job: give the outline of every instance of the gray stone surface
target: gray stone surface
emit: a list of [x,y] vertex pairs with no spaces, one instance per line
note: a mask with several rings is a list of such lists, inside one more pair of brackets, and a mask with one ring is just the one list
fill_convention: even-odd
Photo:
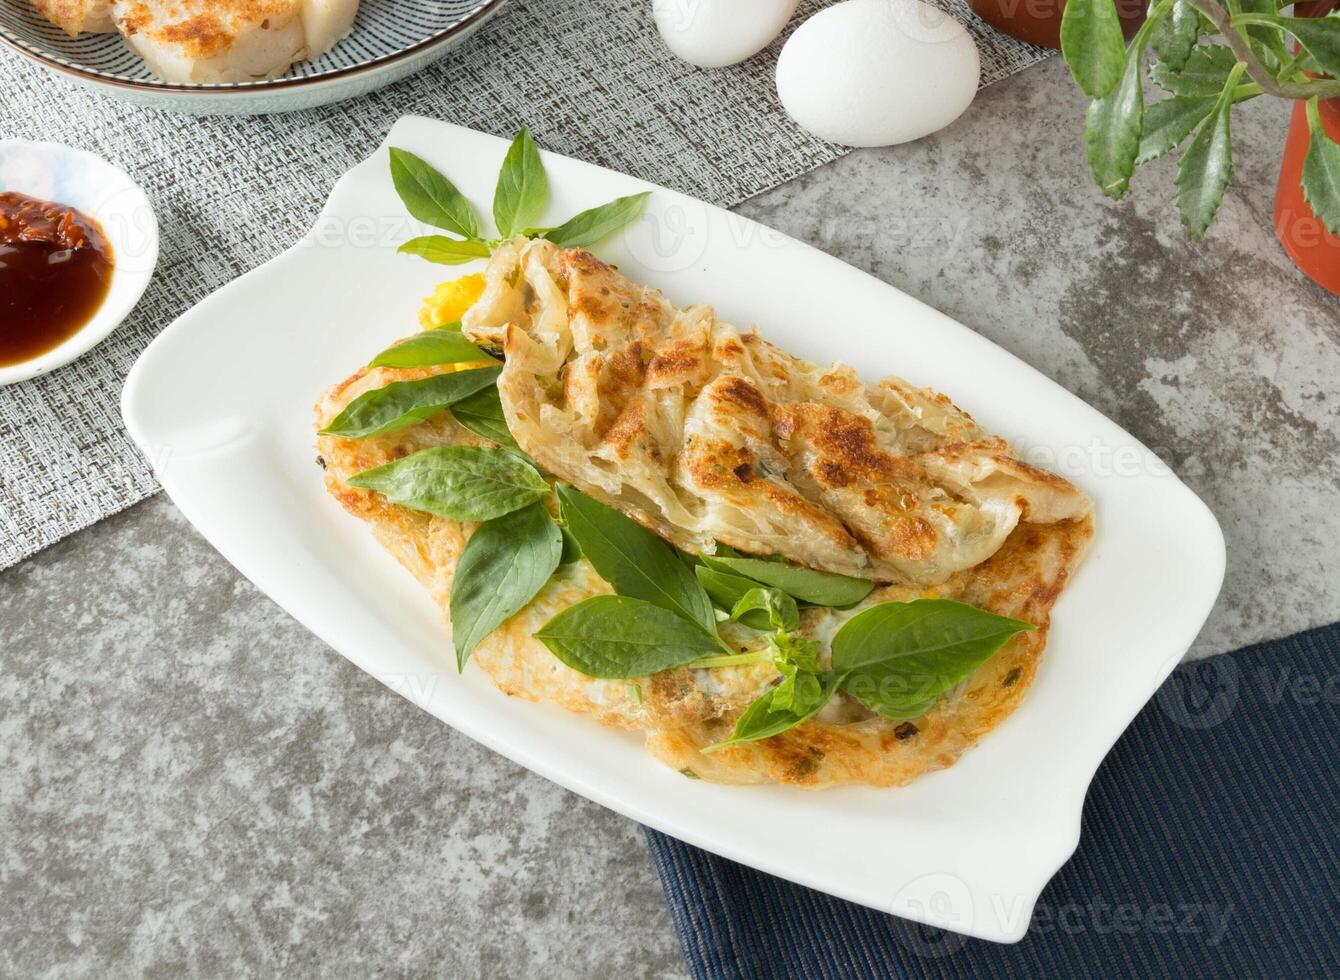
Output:
[[[684,968],[637,828],[473,745],[344,663],[235,574],[159,497],[0,575],[0,976],[273,974],[503,976],[677,975]],[[1249,104],[1236,120],[1237,182],[1206,245],[1188,245],[1175,221],[1169,165],[1139,178],[1133,202],[1103,203],[1086,180],[1077,135],[1083,103],[1055,61],[985,91],[965,117],[945,132],[913,146],[858,153],[746,204],[743,212],[825,249],[923,298],[1033,363],[1157,448],[1220,515],[1230,547],[1227,588],[1195,651],[1204,654],[1340,618],[1340,580],[1326,567],[1340,526],[1336,503],[1340,458],[1335,382],[1340,375],[1340,304],[1295,273],[1272,239],[1268,215],[1284,122],[1283,107]]]

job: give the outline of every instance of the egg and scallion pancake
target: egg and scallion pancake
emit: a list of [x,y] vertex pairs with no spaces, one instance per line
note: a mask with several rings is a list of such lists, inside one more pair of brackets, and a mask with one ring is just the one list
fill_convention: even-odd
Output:
[[[606,724],[643,732],[651,754],[687,776],[731,783],[777,782],[811,788],[853,783],[893,787],[950,764],[1019,705],[1037,670],[1054,604],[1094,534],[1090,500],[1066,480],[1027,464],[944,396],[891,377],[869,385],[844,366],[818,368],[716,318],[710,306],[679,307],[578,247],[591,220],[532,230],[534,201],[511,195],[495,212],[503,238],[484,243],[491,255],[485,272],[444,283],[425,304],[422,331],[403,340],[327,392],[315,408],[328,491],[415,575],[449,617],[458,665],[475,664],[506,694],[557,703]],[[533,145],[523,130],[504,167],[520,168]],[[441,226],[477,241],[458,213],[439,215]],[[466,252],[455,239],[432,247]]]

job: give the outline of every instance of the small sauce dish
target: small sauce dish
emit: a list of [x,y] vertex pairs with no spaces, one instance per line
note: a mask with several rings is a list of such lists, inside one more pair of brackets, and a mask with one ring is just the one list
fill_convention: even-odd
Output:
[[[75,209],[96,224],[110,247],[111,271],[105,294],[88,320],[58,343],[15,363],[0,363],[0,386],[39,376],[76,359],[109,335],[133,309],[148,285],[156,266],[159,244],[157,222],[148,198],[123,170],[90,153],[53,143],[0,139],[0,194],[7,192]],[[0,332],[21,325],[0,323]]]

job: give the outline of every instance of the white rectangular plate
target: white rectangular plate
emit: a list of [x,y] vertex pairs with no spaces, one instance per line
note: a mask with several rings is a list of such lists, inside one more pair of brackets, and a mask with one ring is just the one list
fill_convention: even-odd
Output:
[[[623,194],[654,190],[645,218],[596,250],[634,278],[662,287],[675,302],[712,302],[731,323],[757,324],[771,341],[817,362],[845,359],[870,379],[892,373],[948,393],[988,428],[1014,440],[1028,459],[1060,471],[1094,496],[1099,530],[1088,560],[1056,607],[1050,642],[1035,684],[1019,710],[953,767],[898,790],[847,788],[815,793],[780,787],[735,788],[687,779],[645,755],[639,736],[602,727],[581,716],[503,696],[476,669],[457,675],[440,611],[360,524],[327,497],[314,459],[311,406],[321,392],[415,327],[420,300],[453,271],[396,253],[395,246],[418,232],[393,190],[385,147],[339,180],[316,226],[296,247],[215,293],[162,332],[134,367],[122,397],[125,422],[176,505],[238,569],[294,616],[357,665],[467,735],[564,786],[636,820],[738,861],[855,902],[999,942],[1021,938],[1042,887],[1076,849],[1085,790],[1105,753],[1189,647],[1217,596],[1224,569],[1223,535],[1209,510],[1136,439],[1039,373],[978,335],[882,282],[772,230],[687,197],[579,161],[546,154],[553,195],[546,223]],[[385,144],[408,148],[438,167],[487,215],[504,140],[413,116],[396,122]]]

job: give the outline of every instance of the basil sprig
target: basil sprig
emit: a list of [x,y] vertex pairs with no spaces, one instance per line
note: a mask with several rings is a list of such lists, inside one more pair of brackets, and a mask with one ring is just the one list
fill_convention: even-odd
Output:
[[[779,627],[768,645],[782,681],[755,700],[738,720],[729,740],[705,748],[709,751],[773,736],[813,718],[839,689],[887,719],[899,721],[922,716],[940,696],[965,679],[1017,633],[1034,629],[1031,624],[1003,617],[951,600],[920,599],[908,602],[889,602],[870,607],[849,620],[833,637],[831,668],[821,672],[817,660],[817,644],[790,636],[789,630]],[[784,624],[784,614],[780,613],[772,621]]]
[[701,560],[710,569],[746,578],[760,584],[780,589],[795,598],[812,604],[837,608],[850,607],[865,599],[874,588],[874,582],[815,570],[787,562],[740,556],[729,549],[723,549],[715,556],[701,555]]
[[[695,564],[692,569],[699,582],[707,592],[713,603],[727,614],[733,613],[738,603],[752,590],[758,588],[759,584],[741,576],[711,568],[701,564]],[[767,613],[761,610],[754,609],[746,611],[735,619],[748,627],[761,631],[772,629]]]
[[528,130],[523,128],[512,141],[500,169],[493,200],[493,215],[499,238],[485,237],[477,211],[451,181],[415,154],[400,148],[390,149],[390,166],[393,183],[410,214],[422,222],[454,233],[458,238],[441,235],[420,236],[403,244],[398,250],[441,264],[457,265],[488,257],[499,242],[519,234],[548,239],[565,248],[590,247],[635,221],[644,210],[650,192],[625,196],[581,212],[558,225],[536,226],[549,201],[549,184],[540,151]]
[[756,613],[771,629],[781,632],[795,631],[799,624],[799,611],[795,601],[791,596],[777,589],[769,588],[752,588],[742,595],[732,608],[730,615],[732,620],[743,621],[751,615]]
[[393,382],[381,388],[369,390],[353,400],[322,430],[321,434],[356,439],[387,433],[423,420],[471,395],[494,385],[500,372],[500,366],[452,372],[412,381]]
[[424,331],[401,341],[377,355],[369,364],[370,368],[380,367],[407,368],[493,360],[492,356],[481,349],[464,337],[460,323],[456,322]]
[[680,560],[672,547],[658,536],[623,514],[566,485],[559,485],[557,492],[566,526],[597,573],[621,595],[650,602],[684,619],[712,638],[715,647],[716,621],[711,600],[691,569]]
[[349,485],[382,493],[392,502],[446,519],[486,521],[514,511],[543,498],[549,491],[549,485],[531,463],[516,453],[503,449],[455,445],[433,447],[381,466],[357,474],[348,481]]
[[715,640],[707,636],[698,625],[667,609],[647,601],[620,595],[602,595],[587,599],[566,609],[547,622],[535,635],[565,664],[590,677],[605,679],[627,679],[645,676],[693,662],[716,648]]
[[821,671],[819,664],[820,645],[816,641],[791,636],[799,624],[799,615],[793,599],[777,589],[751,591],[737,603],[736,612],[765,610],[775,631],[769,639],[767,651],[782,680],[755,700],[738,719],[730,737],[703,750],[710,753],[729,746],[771,737],[813,718],[834,695],[842,676],[836,671]]
[[535,502],[512,512],[482,523],[467,541],[455,570],[450,598],[450,616],[458,668],[462,670],[467,659],[482,640],[530,602],[549,579],[559,564],[563,548],[562,534],[542,503]]

